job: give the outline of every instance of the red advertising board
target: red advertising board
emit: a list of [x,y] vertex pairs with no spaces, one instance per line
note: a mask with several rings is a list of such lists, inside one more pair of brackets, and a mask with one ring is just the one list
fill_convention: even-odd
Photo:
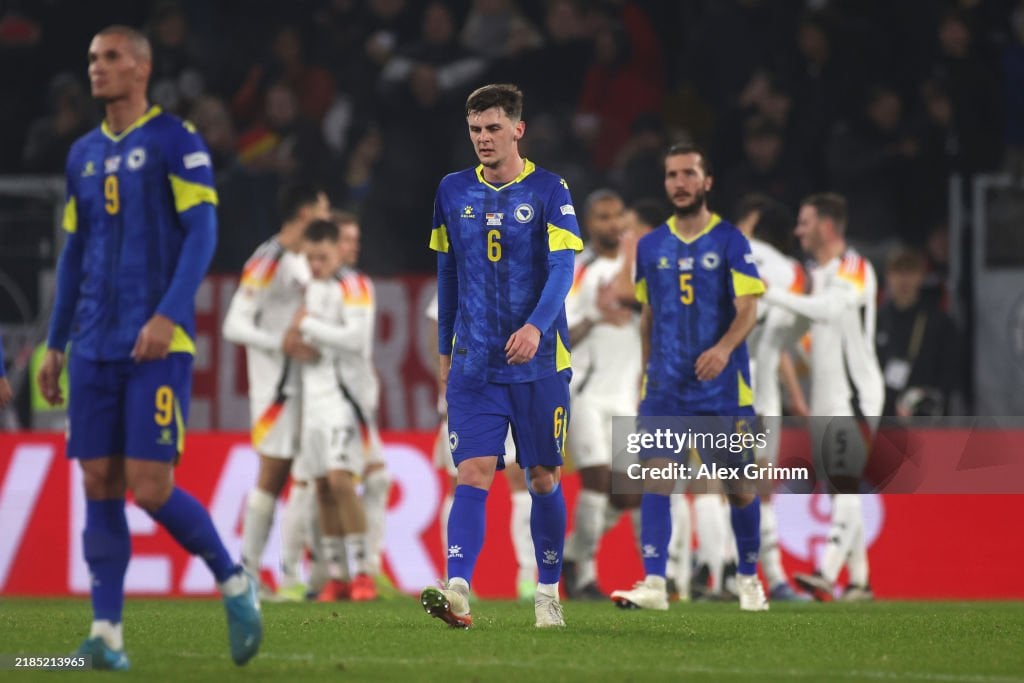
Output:
[[[1024,587],[1016,570],[1024,559],[1024,535],[1007,530],[1006,520],[1016,519],[1024,501],[1021,495],[876,495],[863,497],[871,565],[871,583],[881,598],[1024,598]],[[63,456],[63,440],[58,434],[0,434],[0,595],[66,595],[87,593],[89,577],[81,557],[80,537],[84,507],[78,470]],[[448,483],[429,462],[434,432],[385,433],[386,455],[395,483],[389,509],[385,565],[397,585],[412,593],[443,575],[437,513]],[[238,555],[244,497],[255,479],[256,461],[244,434],[190,434],[187,453],[177,471],[178,483],[206,504],[231,553]],[[202,562],[187,555],[140,509],[129,505],[129,525],[132,532],[133,556],[125,586],[131,594],[202,595],[214,593],[213,581]],[[774,498],[785,562],[789,571],[808,570],[828,531],[828,496],[787,495]],[[488,503],[487,541],[477,566],[474,590],[484,597],[510,597],[514,594],[515,566],[508,529],[510,506],[505,479],[498,477]],[[629,521],[625,519],[604,538],[597,560],[604,590],[630,585],[642,575]],[[263,568],[272,576],[278,565],[279,532],[274,529]],[[565,489],[571,509],[579,484],[575,476],[565,476]]]

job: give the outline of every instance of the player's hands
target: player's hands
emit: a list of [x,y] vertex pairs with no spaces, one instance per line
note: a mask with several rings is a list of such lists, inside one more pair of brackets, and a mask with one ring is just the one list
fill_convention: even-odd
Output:
[[43,397],[49,405],[54,406],[63,405],[64,399],[59,382],[64,363],[64,354],[60,351],[53,349],[48,349],[45,354],[36,378],[38,386]]
[[282,351],[288,356],[302,362],[312,362],[318,360],[320,355],[318,350],[315,347],[305,343],[297,327],[290,327],[286,333],[282,345]]
[[628,308],[623,306],[619,300],[615,281],[614,280],[598,287],[597,308],[601,316],[600,321],[616,326],[621,326],[629,323],[633,318],[633,312]]
[[716,345],[708,349],[699,356],[695,364],[695,370],[698,380],[703,381],[709,381],[714,379],[720,374],[727,364],[731,351],[725,347],[716,344]]
[[132,359],[138,362],[160,359],[167,357],[174,330],[175,324],[172,320],[160,314],[154,314],[139,332],[136,342],[131,354]]
[[535,356],[539,343],[541,334],[539,329],[531,324],[527,323],[509,337],[505,347],[507,362],[511,365],[525,364]]
[[0,377],[0,409],[5,408],[12,399],[13,393],[6,376]]
[[295,328],[299,327],[303,319],[306,317],[307,313],[306,307],[303,305],[298,308],[292,320],[291,326]]
[[451,363],[451,355],[439,355],[438,375],[437,379],[438,395],[438,411],[442,419],[447,418],[447,402],[446,398],[448,379],[450,373]]

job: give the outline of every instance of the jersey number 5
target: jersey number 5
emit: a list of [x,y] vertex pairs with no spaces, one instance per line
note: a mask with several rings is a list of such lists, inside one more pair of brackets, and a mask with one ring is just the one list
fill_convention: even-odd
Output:
[[692,273],[684,273],[679,275],[680,290],[681,294],[680,299],[683,304],[688,305],[692,304],[694,300],[694,291],[692,283]]
[[500,240],[501,236],[500,230],[493,229],[487,232],[487,256],[489,261],[496,262],[500,260],[502,253]]
[[119,185],[117,176],[113,175],[106,176],[104,184],[105,208],[109,215],[116,215],[119,211],[120,206],[119,197]]

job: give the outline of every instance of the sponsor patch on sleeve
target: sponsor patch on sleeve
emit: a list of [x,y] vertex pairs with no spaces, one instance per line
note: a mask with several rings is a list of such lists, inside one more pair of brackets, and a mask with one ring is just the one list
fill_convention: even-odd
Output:
[[573,205],[569,204],[564,205],[560,206],[560,211],[562,215],[571,215],[575,216],[575,210]]
[[209,155],[207,152],[199,151],[188,154],[183,157],[183,164],[186,169],[193,169],[205,166],[212,166],[211,160]]

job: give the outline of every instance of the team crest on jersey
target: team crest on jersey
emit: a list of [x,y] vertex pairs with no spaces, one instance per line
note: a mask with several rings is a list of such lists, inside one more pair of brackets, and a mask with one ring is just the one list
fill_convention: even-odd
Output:
[[457,449],[459,441],[459,437],[455,431],[451,431],[448,436],[449,444],[451,452],[455,452]]
[[678,259],[678,269],[681,271],[693,271],[693,257],[685,257]]
[[470,205],[467,205],[463,210],[461,216],[463,218],[475,218],[474,208]]
[[110,174],[117,173],[120,167],[121,160],[121,156],[120,155],[108,158],[104,161],[104,170],[105,174]]
[[96,171],[94,162],[90,160],[86,164],[81,174],[81,177],[89,177],[95,175]]
[[707,252],[701,256],[701,263],[704,268],[708,270],[714,270],[720,263],[720,256],[715,252]]
[[534,209],[530,204],[524,203],[515,207],[514,216],[517,221],[521,223],[528,223],[534,217]]
[[489,212],[485,214],[486,221],[486,225],[491,226],[501,226],[504,213],[493,212]]
[[137,170],[144,165],[146,157],[145,149],[141,147],[136,147],[131,150],[128,155],[126,164],[129,170]]
[[657,269],[669,269],[670,267],[669,260],[667,256],[660,256],[657,266]]

